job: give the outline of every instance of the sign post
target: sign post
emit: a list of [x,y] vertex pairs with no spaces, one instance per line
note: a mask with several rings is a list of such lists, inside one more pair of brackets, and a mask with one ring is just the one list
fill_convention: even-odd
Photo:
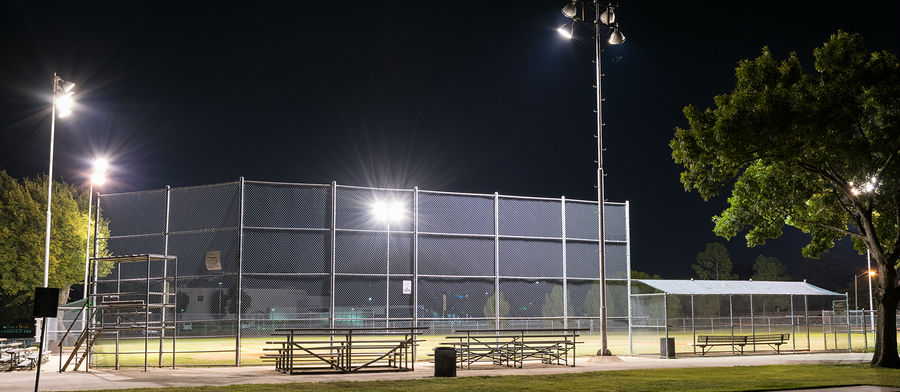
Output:
[[46,321],[48,317],[56,318],[57,314],[59,292],[59,288],[36,287],[35,291],[33,313],[33,318],[41,318],[42,321],[41,326],[40,342],[37,362],[35,386],[35,392],[37,392],[39,387],[39,382],[43,357],[43,351],[45,343],[47,326]]

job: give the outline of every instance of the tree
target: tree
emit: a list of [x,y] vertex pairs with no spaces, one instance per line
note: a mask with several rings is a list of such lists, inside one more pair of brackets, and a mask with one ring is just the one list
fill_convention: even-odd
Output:
[[[483,308],[484,317],[493,318],[498,316],[495,312],[495,304],[497,301],[497,295],[493,294],[487,299],[485,304]],[[499,292],[499,317],[503,318],[508,316],[510,311],[510,303],[506,300],[502,291]]]
[[733,280],[738,278],[732,271],[733,265],[728,252],[723,244],[716,242],[707,244],[705,250],[698,253],[697,258],[697,263],[692,266],[698,278],[706,280]]
[[760,254],[752,266],[754,273],[752,277],[753,280],[764,281],[785,281],[790,280],[790,276],[786,273],[786,268],[777,257],[766,257]]
[[[564,303],[563,288],[560,284],[552,287],[551,291],[546,294],[541,309],[541,313],[543,317],[563,317],[563,309],[568,309],[567,315],[575,315],[570,296],[567,296],[565,304]],[[544,320],[548,327],[553,327],[553,320]]]
[[[34,287],[43,286],[43,269],[47,189],[47,177],[17,180],[0,170],[0,297],[0,314],[13,319],[27,317],[30,312],[28,304],[32,301]],[[67,183],[54,182],[50,253],[49,286],[61,288],[60,303],[67,301],[71,285],[83,282],[88,220],[87,212],[88,194]],[[108,237],[108,223],[102,220],[100,225],[101,236]],[[100,265],[100,275],[108,275],[111,265]],[[101,256],[106,254],[106,241],[102,240],[99,247]]]
[[897,276],[900,251],[900,156],[900,69],[896,55],[885,51],[867,53],[861,36],[839,31],[814,52],[814,71],[806,74],[795,52],[778,62],[766,47],[758,58],[740,61],[736,71],[736,84],[733,91],[714,97],[714,107],[703,110],[688,106],[683,110],[690,126],[686,129],[677,128],[670,144],[675,162],[683,166],[681,181],[687,191],[695,190],[706,200],[730,186],[729,206],[714,219],[714,233],[725,238],[732,238],[748,228],[745,238],[749,247],[780,236],[785,225],[793,226],[810,235],[810,242],[801,250],[804,256],[814,258],[833,247],[838,239],[849,236],[858,252],[870,251],[879,271],[873,292],[878,312],[875,352],[871,363],[876,366],[900,368],[900,358],[897,353],[896,311],[900,295]]

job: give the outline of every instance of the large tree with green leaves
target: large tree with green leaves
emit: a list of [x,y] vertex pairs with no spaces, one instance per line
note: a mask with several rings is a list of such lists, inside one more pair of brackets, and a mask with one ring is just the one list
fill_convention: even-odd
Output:
[[699,252],[696,259],[697,263],[691,266],[699,279],[710,280],[732,280],[737,279],[737,275],[733,273],[733,265],[728,252],[723,244],[717,242],[713,243],[708,243],[703,251]]
[[750,247],[781,236],[784,225],[793,226],[810,235],[810,243],[803,248],[803,256],[816,257],[831,248],[843,237],[850,236],[858,252],[870,251],[877,264],[878,276],[874,291],[878,314],[873,365],[900,368],[897,350],[896,313],[900,292],[898,285],[898,257],[900,253],[900,100],[900,74],[897,55],[884,51],[868,53],[861,36],[839,31],[814,52],[814,71],[806,72],[795,52],[778,61],[766,47],[756,59],[741,60],[736,70],[736,85],[732,91],[715,97],[713,107],[702,110],[689,105],[683,110],[690,126],[685,129],[677,128],[671,146],[675,162],[685,167],[680,178],[686,190],[696,190],[705,200],[730,187],[729,207],[714,219],[714,233],[730,239],[749,228],[745,239]]
[[[47,177],[17,180],[4,171],[0,171],[0,313],[8,321],[27,317],[30,313],[29,304],[32,300],[34,287],[42,286],[47,185]],[[71,286],[83,281],[88,219],[87,213],[88,195],[86,191],[80,191],[73,185],[54,181],[53,196],[50,255],[49,286],[61,288],[60,302],[64,302],[68,297]],[[108,230],[106,222],[100,221],[101,236],[105,237]],[[101,240],[100,247],[101,256],[106,253],[106,242]],[[110,266],[102,266],[100,273],[107,274]]]
[[763,255],[759,255],[753,265],[752,268],[754,272],[752,276],[752,280],[765,281],[786,281],[790,279],[785,266],[777,257],[767,257]]

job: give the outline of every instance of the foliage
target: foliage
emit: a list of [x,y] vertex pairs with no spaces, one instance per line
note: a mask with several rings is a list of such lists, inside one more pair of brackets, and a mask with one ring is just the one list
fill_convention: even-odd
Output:
[[[550,292],[545,295],[544,301],[541,307],[541,313],[543,317],[559,317],[563,316],[563,308],[568,310],[567,314],[574,315],[574,313],[570,294],[566,299],[565,304],[563,298],[563,287],[560,285],[554,285]],[[546,320],[550,323],[549,327],[552,327],[552,320]]]
[[[885,51],[868,53],[860,36],[839,31],[813,52],[815,72],[806,74],[795,52],[778,62],[766,47],[756,59],[741,60],[736,70],[736,84],[732,92],[714,97],[714,107],[703,110],[688,105],[683,112],[690,125],[687,129],[677,128],[671,146],[675,162],[683,166],[681,180],[686,190],[696,190],[702,198],[709,199],[730,186],[729,207],[714,219],[714,233],[730,239],[743,231],[749,247],[780,236],[784,225],[793,226],[810,235],[810,243],[803,248],[803,256],[814,258],[834,246],[837,240],[850,235],[858,252],[869,250],[879,266],[879,277],[876,290],[879,312],[878,328],[884,331],[895,331],[895,315],[900,293],[897,282],[898,257],[900,253],[900,117],[900,67],[896,55]],[[879,332],[873,365],[900,367],[896,349],[896,334]]]
[[[495,312],[495,305],[497,301],[497,295],[493,294],[487,299],[483,308],[484,317],[493,318],[497,316]],[[502,291],[499,291],[499,317],[503,318],[508,316],[510,311],[510,303],[506,300]]]
[[696,259],[697,263],[691,266],[699,279],[708,280],[732,280],[737,279],[737,275],[733,273],[733,265],[728,252],[723,244],[717,242],[713,243],[707,243],[704,251],[699,252]]
[[760,281],[785,281],[790,280],[790,276],[786,273],[786,268],[777,257],[766,257],[762,255],[759,255],[753,265],[753,274],[752,279]]
[[[44,242],[46,217],[47,177],[17,180],[0,170],[0,312],[4,318],[15,319],[25,317],[30,313],[29,304],[32,300],[34,287],[43,286],[43,276]],[[89,195],[86,190],[79,190],[73,185],[54,181],[50,252],[49,286],[61,288],[61,292],[68,293],[71,285],[83,282],[88,222],[87,212]],[[107,221],[100,220],[101,237],[108,235]],[[100,265],[100,276],[110,273],[111,265]],[[100,255],[106,255],[106,240],[101,240],[99,245]],[[67,301],[67,294],[62,294],[59,302]]]

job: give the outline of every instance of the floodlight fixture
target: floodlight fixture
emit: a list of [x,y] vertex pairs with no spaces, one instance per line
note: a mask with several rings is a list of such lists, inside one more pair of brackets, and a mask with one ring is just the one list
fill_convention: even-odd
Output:
[[601,14],[599,20],[600,22],[606,25],[611,25],[615,23],[615,18],[614,7],[609,7],[602,13]]
[[572,23],[563,25],[558,28],[557,31],[561,36],[567,39],[572,39],[574,34],[574,22]]
[[612,32],[608,40],[608,43],[613,45],[617,45],[622,43],[625,41],[625,37],[623,33],[616,27],[614,27]]
[[376,220],[389,223],[403,220],[404,216],[404,210],[403,205],[400,201],[387,202],[389,201],[378,200],[373,203],[371,207],[372,213]]
[[567,17],[570,18],[574,18],[577,14],[577,10],[576,3],[573,1],[572,3],[568,4],[562,8],[562,14]]

